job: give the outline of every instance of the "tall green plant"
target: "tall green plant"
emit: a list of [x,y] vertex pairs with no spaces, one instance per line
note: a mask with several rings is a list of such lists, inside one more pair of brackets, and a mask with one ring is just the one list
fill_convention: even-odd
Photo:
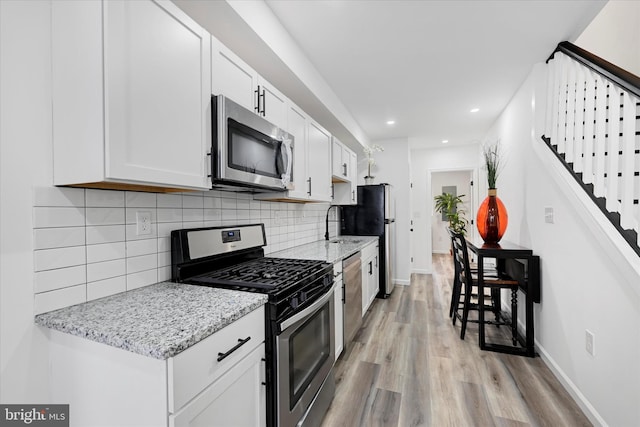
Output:
[[465,234],[468,221],[464,216],[467,212],[457,206],[463,202],[462,198],[465,195],[455,196],[449,193],[444,193],[434,197],[434,203],[435,201],[434,209],[439,213],[444,213],[449,223],[449,227],[456,233]]
[[496,184],[498,176],[500,172],[501,165],[500,160],[500,145],[499,141],[492,144],[488,144],[483,147],[483,154],[486,168],[487,172],[488,188],[491,189],[497,189]]

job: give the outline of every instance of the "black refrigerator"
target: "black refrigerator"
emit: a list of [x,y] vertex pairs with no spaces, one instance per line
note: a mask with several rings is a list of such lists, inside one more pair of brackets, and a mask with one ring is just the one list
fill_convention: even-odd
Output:
[[395,217],[395,206],[391,184],[379,184],[358,186],[357,191],[358,205],[342,205],[341,235],[379,236],[379,281],[380,279],[378,297],[385,298],[389,296],[395,287],[392,278],[392,265],[394,241]]

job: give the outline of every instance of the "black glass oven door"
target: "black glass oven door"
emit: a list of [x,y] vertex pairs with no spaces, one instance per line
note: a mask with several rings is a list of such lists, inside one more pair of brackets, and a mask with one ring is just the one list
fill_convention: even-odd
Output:
[[292,323],[282,322],[282,331],[277,338],[277,355],[278,423],[280,427],[294,426],[304,416],[331,370],[334,362],[335,333],[334,328],[334,287],[311,306],[307,308],[310,310],[303,317],[293,316],[297,319]]

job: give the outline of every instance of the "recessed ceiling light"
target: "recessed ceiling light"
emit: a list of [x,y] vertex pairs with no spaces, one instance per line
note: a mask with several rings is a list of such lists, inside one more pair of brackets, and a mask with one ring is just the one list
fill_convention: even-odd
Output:
[[392,125],[396,123],[395,120],[389,120],[385,123],[388,125]]
[[442,140],[442,143],[445,144],[449,142],[448,140]]
[[479,111],[479,108],[474,108],[470,110],[471,113],[475,113]]

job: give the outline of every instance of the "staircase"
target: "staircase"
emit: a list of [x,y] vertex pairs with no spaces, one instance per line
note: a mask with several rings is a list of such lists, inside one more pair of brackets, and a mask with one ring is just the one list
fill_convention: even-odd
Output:
[[548,91],[544,141],[569,171],[636,253],[640,256],[639,226],[640,222],[640,78],[568,42],[561,42],[547,61],[548,67]]

